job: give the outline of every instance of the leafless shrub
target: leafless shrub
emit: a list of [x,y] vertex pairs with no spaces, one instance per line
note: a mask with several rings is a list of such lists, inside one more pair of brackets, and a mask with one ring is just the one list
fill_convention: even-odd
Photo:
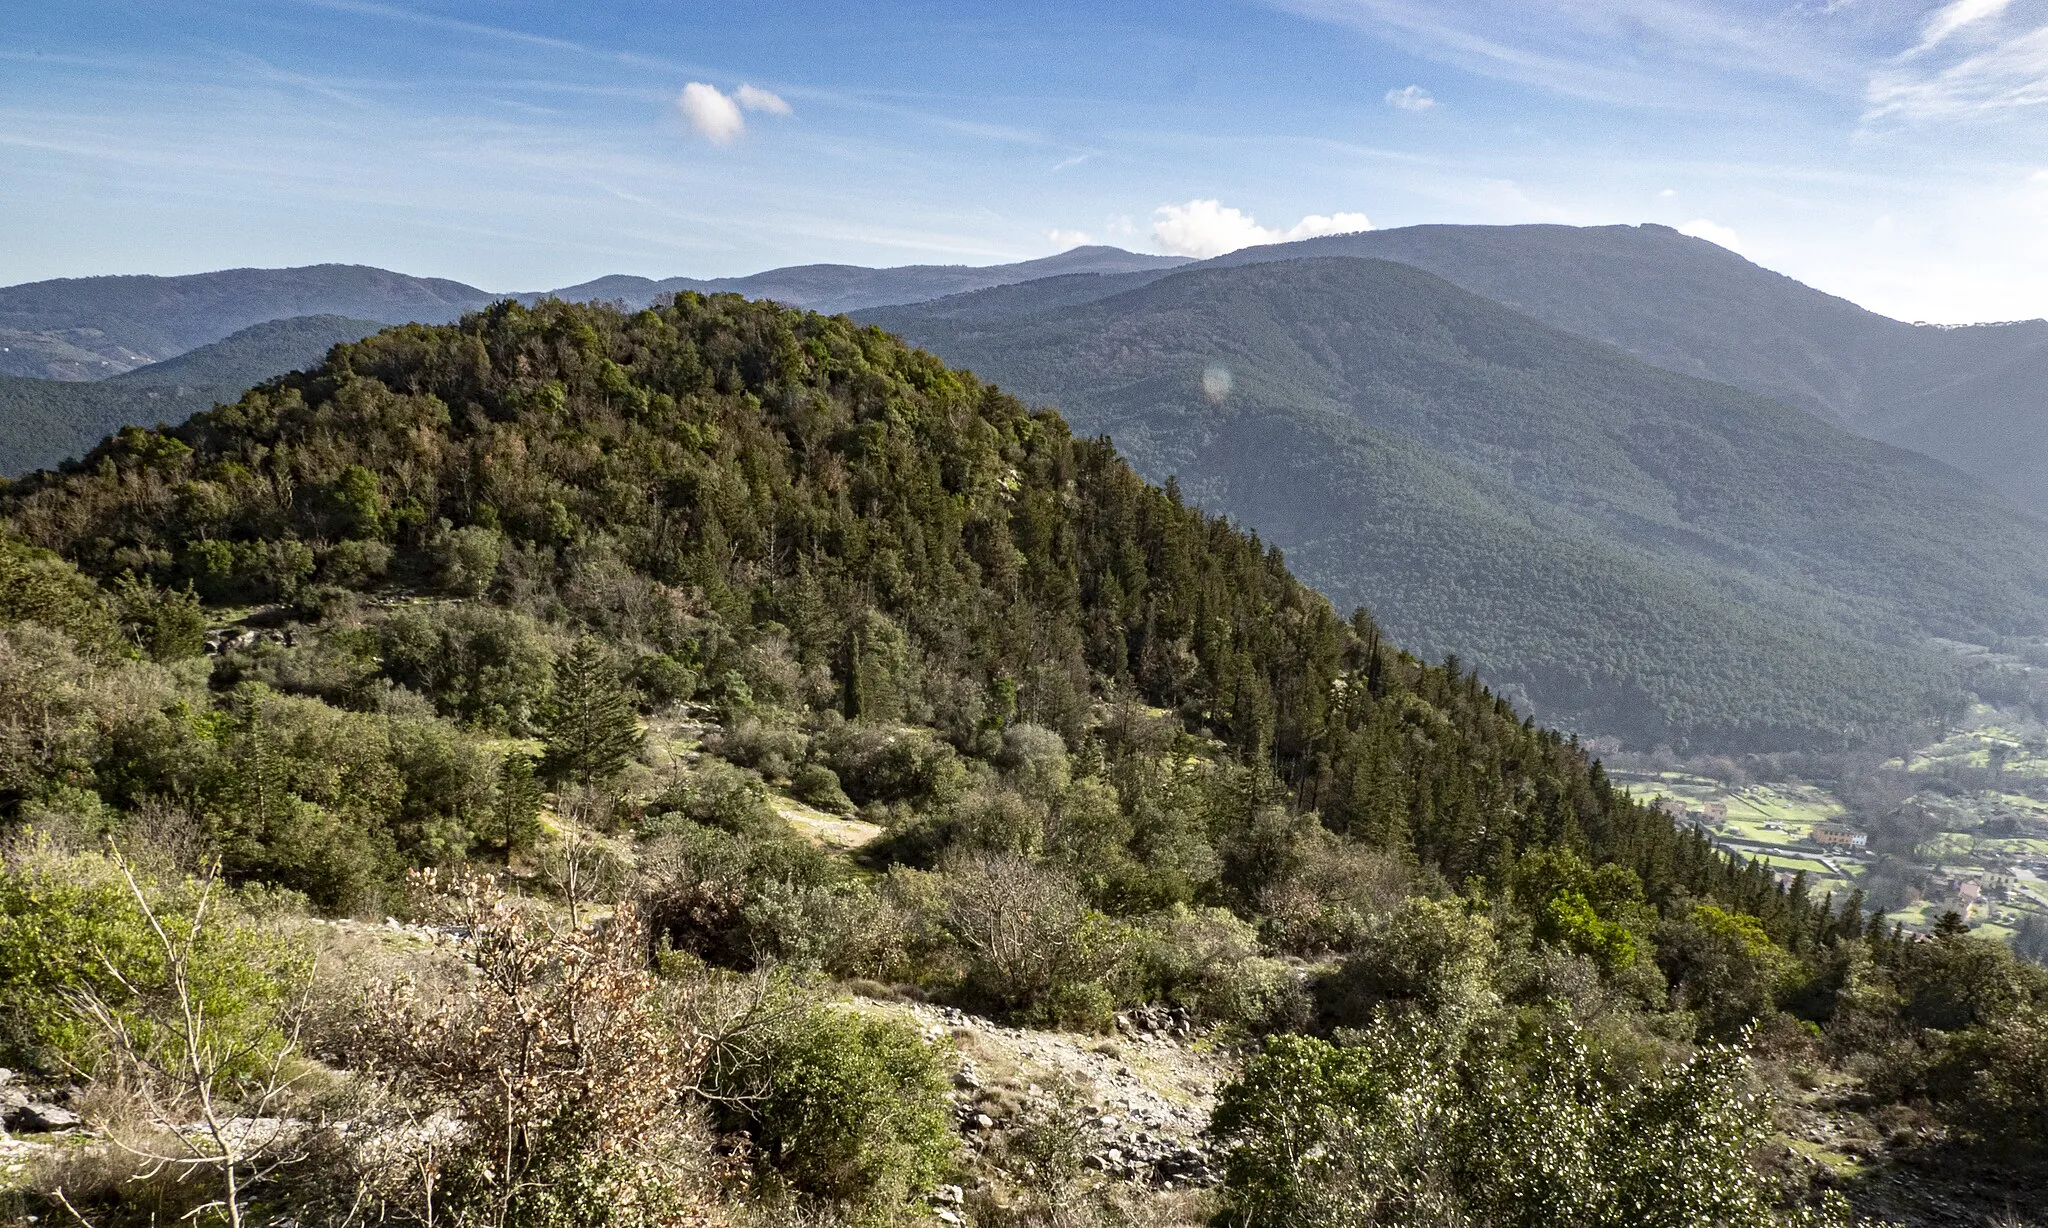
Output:
[[646,962],[646,935],[630,902],[599,927],[556,929],[482,880],[465,877],[444,898],[447,917],[472,971],[467,983],[431,996],[409,981],[382,985],[371,995],[348,1056],[387,1095],[353,1160],[363,1203],[378,1218],[431,1225],[438,1220],[512,1225],[685,1223],[716,1220],[718,1171],[707,1129],[689,1107],[731,1028],[744,1027],[745,1010],[706,1004],[698,1015],[678,1014]]

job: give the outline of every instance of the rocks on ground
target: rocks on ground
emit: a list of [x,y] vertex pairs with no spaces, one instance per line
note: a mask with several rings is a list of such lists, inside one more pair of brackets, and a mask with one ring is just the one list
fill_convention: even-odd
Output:
[[[985,1147],[996,1135],[1064,1102],[1078,1112],[1086,1165],[1111,1178],[1168,1189],[1209,1187],[1220,1183],[1220,1158],[1207,1135],[1216,1087],[1228,1078],[1235,1059],[1207,1043],[1186,1011],[1152,1007],[1119,1015],[1115,1039],[1009,1027],[948,1007],[915,1005],[905,1008],[933,1039],[950,1038],[963,1056],[952,1083],[956,1117],[969,1147]],[[949,1205],[934,1197],[938,1210]]]

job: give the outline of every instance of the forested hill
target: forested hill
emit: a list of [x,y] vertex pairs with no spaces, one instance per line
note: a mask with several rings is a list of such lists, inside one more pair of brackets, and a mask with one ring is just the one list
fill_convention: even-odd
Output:
[[1911,647],[1928,633],[1976,641],[2040,626],[2048,601],[2048,528],[1950,469],[1737,389],[1675,375],[1520,315],[1404,264],[1339,258],[1044,282],[863,315],[1026,397],[1056,405],[1084,430],[1109,432],[1148,476],[1176,473],[1192,501],[1242,519],[1285,547],[1308,579],[1341,601],[1368,604],[1400,639],[1433,655],[1452,650],[1497,682],[1523,685],[1543,713],[1639,741],[1745,748],[1838,743],[1943,711],[1954,693],[1941,665]]
[[1916,325],[1888,318],[1764,268],[1723,247],[1658,225],[1587,227],[1536,225],[1492,227],[1432,225],[1313,239],[1236,251],[1213,262],[1226,266],[1301,258],[1368,257],[1408,263],[1561,329],[1613,344],[1666,369],[1740,387],[1822,414],[1862,434],[1931,455],[1970,473],[2040,514],[2048,509],[2048,320],[1947,327]]
[[[1393,648],[1363,612],[1347,620],[1289,574],[1277,550],[1141,481],[1105,442],[1075,439],[1063,423],[873,329],[729,297],[680,296],[673,305],[629,315],[602,307],[502,304],[453,326],[392,328],[171,430],[128,429],[64,472],[36,474],[7,490],[3,506],[17,532],[105,579],[132,572],[162,586],[193,585],[207,602],[288,602],[311,618],[349,589],[482,593],[598,631],[637,678],[683,670],[726,703],[820,704],[861,722],[911,721],[968,751],[1016,720],[1051,728],[1078,745],[1116,736],[1098,721],[1101,702],[1131,696],[1170,711],[1189,735],[1214,739],[1245,768],[1220,803],[1162,809],[1136,784],[1098,870],[1127,864],[1128,891],[1254,899],[1305,832],[1267,814],[1290,799],[1333,831],[1376,847],[1410,850],[1452,881],[1507,874],[1519,852],[1558,845],[1635,868],[1655,899],[1720,894],[1761,915],[1784,942],[1802,942],[1820,918],[1616,791],[1571,742],[1522,720],[1467,672],[1423,664]],[[1167,830],[1203,812],[1202,831]],[[1181,857],[1189,842],[1224,852]]]

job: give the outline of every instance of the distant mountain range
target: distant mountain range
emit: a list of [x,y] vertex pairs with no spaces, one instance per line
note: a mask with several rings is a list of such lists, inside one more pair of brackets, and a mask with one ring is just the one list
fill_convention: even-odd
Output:
[[67,380],[99,380],[180,355],[257,324],[293,317],[339,316],[381,323],[445,322],[501,298],[623,301],[634,308],[678,291],[734,292],[830,313],[916,301],[1049,276],[1162,269],[1190,262],[1183,258],[1142,255],[1100,246],[1079,248],[1040,260],[984,267],[926,265],[879,269],[839,265],[803,265],[739,278],[705,279],[614,276],[550,291],[499,294],[445,279],[419,278],[365,266],[323,265],[284,269],[241,269],[176,277],[122,276],[53,280],[0,288],[0,374]]
[[1555,327],[1619,346],[1655,366],[1735,386],[1819,413],[1854,431],[1947,461],[2038,512],[2048,513],[2048,320],[1952,327],[1909,324],[1882,316],[1758,266],[1724,248],[1657,225],[1581,228],[1542,225],[1505,227],[1425,226],[1320,238],[1235,252],[1212,263],[1237,265],[1287,259],[1364,256],[1407,263]]
[[1402,641],[1428,654],[1456,653],[1557,721],[1638,741],[1755,749],[1843,744],[1951,710],[1966,680],[1926,637],[1987,643],[2048,633],[2048,525],[1971,478],[2036,511],[2048,510],[2048,321],[1942,329],[1891,321],[1664,227],[1426,227],[1256,247],[1203,263],[1097,247],[1000,267],[808,265],[728,279],[614,277],[517,296],[355,266],[67,280],[0,289],[0,371],[43,378],[0,378],[0,473],[52,465],[126,422],[172,421],[392,322],[445,320],[501,297],[600,299],[637,307],[677,291],[737,292],[875,322],[1114,438],[1149,476],[1177,475],[1185,497],[1254,526],[1338,601],[1370,605]]
[[658,281],[628,276],[612,276],[552,291],[518,296],[528,300],[551,296],[571,301],[618,301],[637,309],[666,294],[689,290],[704,293],[738,293],[750,298],[764,298],[829,314],[926,300],[1049,277],[1078,274],[1118,274],[1169,269],[1193,262],[1187,258],[1138,254],[1107,246],[1082,246],[1048,258],[996,266],[907,266],[879,269],[827,264],[795,266],[738,278],[696,279],[679,277]]
[[1240,519],[1286,550],[1297,570],[1342,604],[1368,604],[1395,635],[1425,653],[1457,652],[1499,685],[1520,686],[1546,717],[1639,740],[1755,748],[1856,740],[1901,717],[1940,711],[1953,677],[1939,659],[1911,647],[1928,634],[1980,642],[2048,629],[2048,527],[1948,467],[1735,387],[1678,375],[1537,321],[1406,264],[1297,254],[1284,261],[1213,263],[1167,274],[1054,279],[859,315],[1031,400],[1056,405],[1079,430],[1107,433],[1148,477],[1176,475],[1190,500]]

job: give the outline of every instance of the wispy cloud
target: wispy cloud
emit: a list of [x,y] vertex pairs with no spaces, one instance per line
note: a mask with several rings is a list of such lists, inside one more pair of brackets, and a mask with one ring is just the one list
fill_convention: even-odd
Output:
[[1920,43],[1913,52],[1920,52],[1934,48],[1965,27],[1998,17],[2010,6],[2013,0],[1953,0],[1949,4],[1939,9],[1928,19]]
[[1412,112],[1422,112],[1437,106],[1436,98],[1429,91],[1417,85],[1412,85],[1387,91],[1384,99],[1387,104],[1397,109]]
[[1249,214],[1213,199],[1195,199],[1182,204],[1167,204],[1156,209],[1152,237],[1161,248],[1171,254],[1209,258],[1245,247],[1371,229],[1370,221],[1364,213],[1342,212],[1331,215],[1307,215],[1285,232],[1262,226]]
[[2015,20],[2009,0],[1957,0],[1933,14],[1918,45],[1874,71],[1867,86],[1864,122],[1927,122],[1994,119],[2048,104],[2048,14],[2035,13],[2031,21]]
[[1535,86],[1557,94],[1637,107],[1700,109],[1728,106],[1754,93],[1757,82],[1789,83],[1852,96],[1862,77],[1856,52],[1826,10],[1805,6],[1775,7],[1764,13],[1704,0],[1534,0],[1507,6],[1470,0],[1271,0],[1276,6],[1316,20],[1342,25],[1473,73]]
[[773,92],[743,83],[734,94],[734,99],[743,109],[782,116],[791,116],[792,108],[785,100]]

